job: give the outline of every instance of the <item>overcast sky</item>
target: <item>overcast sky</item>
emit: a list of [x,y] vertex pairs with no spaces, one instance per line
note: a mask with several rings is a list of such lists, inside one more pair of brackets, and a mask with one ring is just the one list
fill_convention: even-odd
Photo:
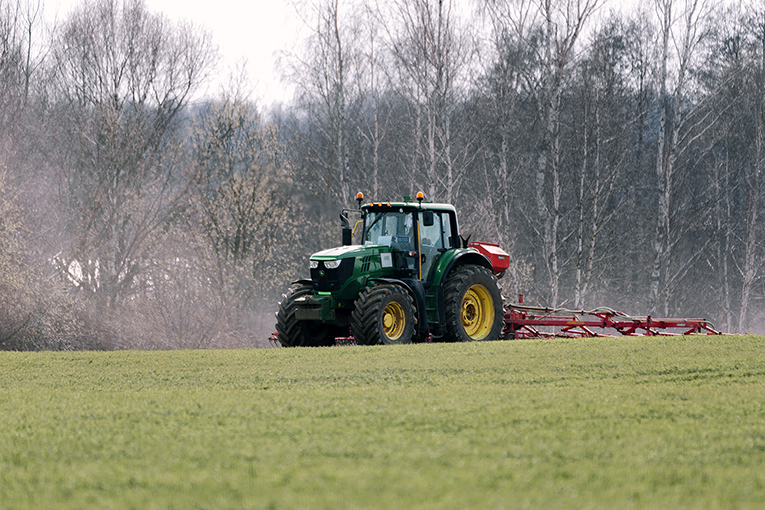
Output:
[[[296,0],[144,0],[149,11],[162,13],[173,21],[188,20],[211,31],[214,44],[218,46],[221,58],[214,79],[200,95],[218,96],[220,87],[228,83],[230,74],[238,62],[247,61],[246,71],[251,85],[252,98],[264,105],[289,101],[292,96],[292,87],[282,82],[276,64],[279,51],[294,51],[308,30],[300,19],[293,5]],[[74,6],[81,4],[85,0],[46,0],[45,10],[49,18],[57,15],[59,20],[63,19]],[[605,9],[624,9],[638,4],[641,0],[604,0]]]
[[[278,51],[294,48],[297,39],[296,32],[301,29],[302,24],[290,2],[285,0],[144,0],[150,12],[160,12],[175,21],[185,19],[207,28],[212,34],[213,41],[219,48],[221,60],[218,64],[217,81],[209,85],[209,94],[216,95],[219,85],[227,83],[230,72],[244,58],[247,62],[247,72],[252,86],[253,98],[267,104],[277,101],[288,101],[291,96],[290,88],[282,84],[275,66]],[[57,12],[60,21],[75,6],[81,4],[83,0],[47,0],[46,7],[49,17]]]

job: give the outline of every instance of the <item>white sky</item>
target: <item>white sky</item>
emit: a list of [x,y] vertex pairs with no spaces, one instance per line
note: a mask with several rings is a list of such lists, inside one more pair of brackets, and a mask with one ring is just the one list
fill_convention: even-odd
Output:
[[[213,43],[218,47],[220,56],[216,71],[211,81],[199,95],[217,96],[221,87],[228,84],[230,75],[240,62],[247,60],[246,70],[250,86],[251,97],[265,107],[277,102],[288,102],[292,97],[294,87],[282,82],[276,64],[279,51],[293,51],[307,29],[297,14],[291,0],[144,0],[149,11],[161,13],[173,21],[188,20],[211,31]],[[62,21],[74,6],[81,4],[84,0],[45,0],[45,10],[49,20],[56,16]],[[635,5],[642,0],[605,0],[605,9]],[[465,4],[473,5],[469,0]]]
[[[265,106],[280,101],[286,102],[291,99],[291,87],[281,83],[280,74],[275,67],[279,51],[293,49],[298,39],[297,32],[303,26],[289,0],[145,0],[148,11],[161,13],[173,21],[186,20],[205,27],[211,32],[213,43],[218,46],[221,59],[218,63],[216,73],[207,90],[210,95],[217,95],[220,86],[228,83],[229,76],[237,64],[246,58],[247,70],[253,98]],[[57,12],[59,20],[63,19],[72,8],[80,4],[82,0],[47,0],[45,8],[49,18]]]

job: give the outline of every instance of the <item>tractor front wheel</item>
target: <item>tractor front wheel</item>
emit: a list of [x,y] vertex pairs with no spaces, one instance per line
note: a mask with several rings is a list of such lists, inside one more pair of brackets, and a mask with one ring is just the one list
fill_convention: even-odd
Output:
[[295,313],[298,307],[297,299],[306,296],[311,295],[313,291],[311,286],[299,283],[285,293],[276,313],[276,324],[277,338],[283,347],[294,347],[303,346],[310,347],[329,346],[334,345],[337,331],[333,325],[325,325],[318,321],[303,321],[297,320]]
[[503,326],[503,308],[501,295],[495,278],[487,268],[474,265],[465,265],[457,268],[451,273],[444,288],[445,301],[446,329],[443,340],[449,342],[462,342],[480,340],[496,340],[500,338]]
[[415,329],[416,319],[413,300],[407,291],[400,286],[383,284],[366,289],[359,297],[356,302],[355,308],[351,316],[351,331],[357,343],[365,345],[390,344],[402,344],[411,343]]

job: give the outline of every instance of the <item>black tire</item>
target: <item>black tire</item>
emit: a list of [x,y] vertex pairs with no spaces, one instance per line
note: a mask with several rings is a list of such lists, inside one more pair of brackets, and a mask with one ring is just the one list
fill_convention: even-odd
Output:
[[316,321],[298,321],[294,315],[297,308],[296,300],[301,297],[312,294],[312,287],[305,284],[295,284],[283,297],[276,313],[276,323],[277,339],[283,347],[296,347],[301,346],[314,347],[335,345],[336,326],[326,325]]
[[481,340],[495,340],[500,339],[503,327],[503,307],[501,295],[496,279],[489,270],[483,267],[474,265],[466,265],[458,267],[451,272],[444,287],[444,297],[446,321],[446,330],[441,340],[448,342],[463,342]]
[[397,285],[381,284],[367,289],[361,293],[355,304],[355,308],[351,316],[351,332],[358,344],[366,345],[389,344],[407,344],[412,342],[416,324],[416,316],[413,300],[405,289]]

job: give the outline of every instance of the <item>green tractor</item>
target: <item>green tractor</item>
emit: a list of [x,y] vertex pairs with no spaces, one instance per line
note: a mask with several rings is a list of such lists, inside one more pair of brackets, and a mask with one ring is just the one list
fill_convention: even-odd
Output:
[[[508,255],[496,245],[487,243],[469,243],[459,235],[455,207],[446,204],[424,203],[422,193],[417,193],[417,202],[406,196],[403,202],[362,204],[363,195],[358,193],[359,210],[345,210],[341,213],[343,246],[316,253],[310,257],[310,279],[297,280],[283,297],[276,314],[276,338],[283,347],[334,345],[337,338],[352,336],[359,345],[400,344],[430,340],[448,342],[500,339],[503,327],[503,303],[497,281],[509,264]],[[362,225],[361,244],[352,245],[353,232]],[[360,218],[352,230],[348,217],[355,212]]]

